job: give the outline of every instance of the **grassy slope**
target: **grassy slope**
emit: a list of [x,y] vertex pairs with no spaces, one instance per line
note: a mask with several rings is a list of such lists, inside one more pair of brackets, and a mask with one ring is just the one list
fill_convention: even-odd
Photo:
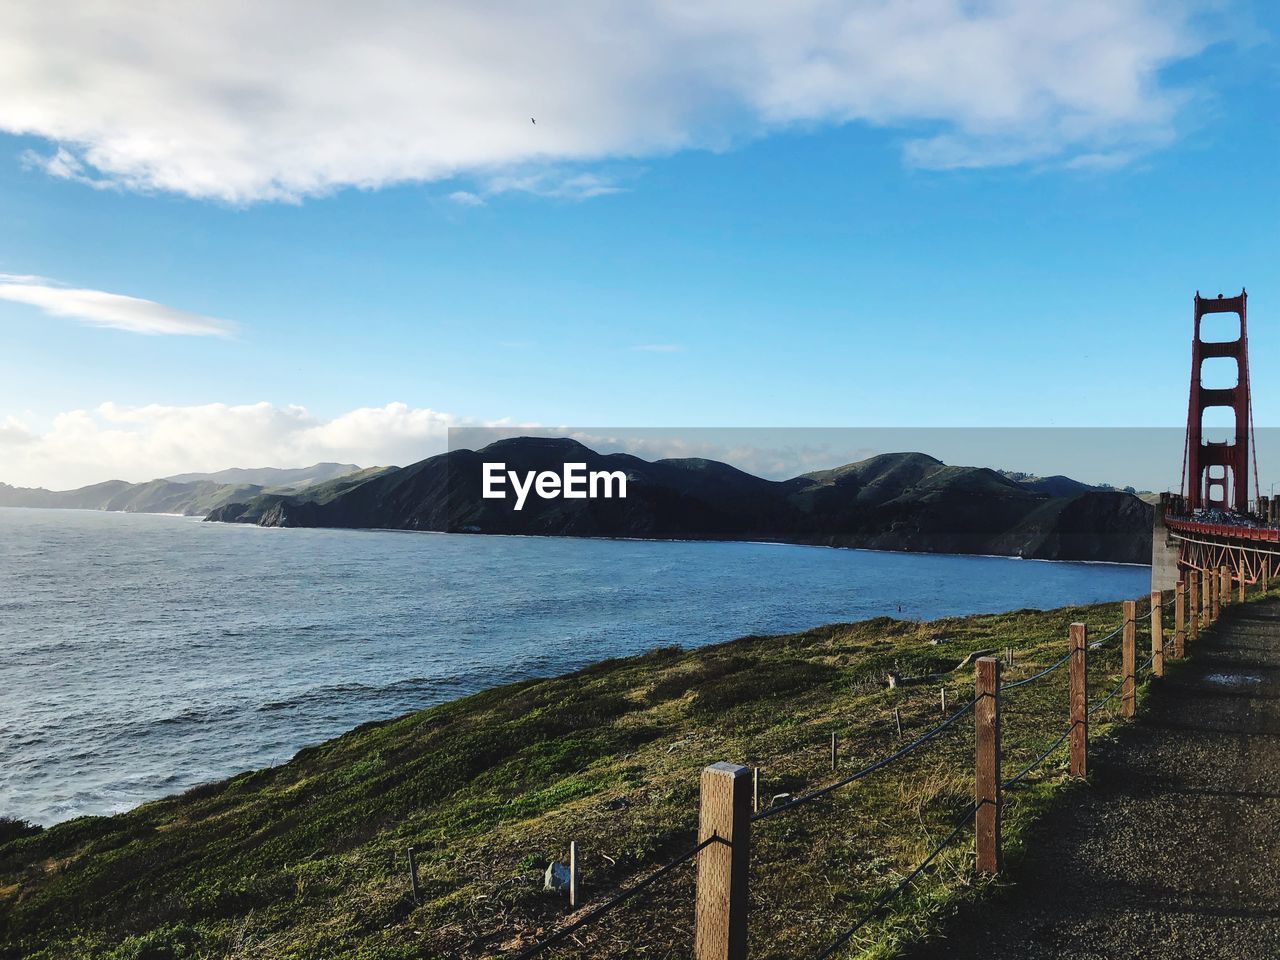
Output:
[[[892,717],[898,705],[908,737],[938,721],[938,686],[945,681],[954,700],[972,695],[970,667],[933,682],[886,690],[881,681],[891,668],[907,676],[954,668],[972,650],[1013,645],[1019,654],[1011,679],[1065,652],[1067,623],[1081,618],[1095,630],[1119,621],[1118,604],[913,623],[881,619],[778,637],[754,637],[689,652],[668,649],[601,664],[568,676],[510,685],[388,722],[366,725],[275,768],[245,774],[109,818],[84,818],[0,847],[0,956],[149,958],[220,956],[351,957],[491,956],[522,945],[563,920],[568,910],[540,889],[545,863],[579,841],[587,904],[692,843],[698,772],[706,763],[724,759],[760,766],[767,793],[797,791],[829,781],[828,735],[840,733],[842,769],[888,753],[899,744]],[[950,732],[891,768],[797,811],[758,823],[753,848],[753,957],[811,954],[917,861],[971,796],[972,721],[967,717]],[[611,916],[554,956],[685,956],[688,952],[693,876],[684,866],[632,908]],[[970,887],[971,834],[966,834],[894,910],[862,931],[849,955],[889,956],[895,944],[920,934],[949,899]],[[1066,675],[1064,670],[1009,695],[1005,722],[1006,777],[1066,727]],[[1059,761],[1008,794],[1005,824],[1012,848],[1050,792],[1067,786]],[[408,898],[404,851],[418,846],[423,905]],[[1115,641],[1093,659],[1099,692],[1119,665]]]

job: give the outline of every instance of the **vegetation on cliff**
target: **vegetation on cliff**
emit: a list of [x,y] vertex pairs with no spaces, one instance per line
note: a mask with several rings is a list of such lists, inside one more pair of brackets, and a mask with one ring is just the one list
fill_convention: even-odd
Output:
[[[1084,620],[1095,636],[1121,619],[1118,604],[919,622],[880,619],[775,637],[751,637],[691,651],[665,648],[640,657],[604,662],[570,675],[509,685],[386,722],[372,723],[300,753],[286,765],[234,777],[112,817],[78,819],[35,833],[19,828],[0,835],[0,957],[134,960],[198,957],[495,957],[537,940],[569,915],[563,898],[542,892],[543,870],[577,840],[587,906],[689,846],[695,831],[699,770],[723,759],[760,767],[765,798],[829,783],[829,735],[837,732],[843,772],[897,749],[896,707],[907,739],[939,721],[942,686],[956,705],[972,694],[971,653],[1015,648],[1014,679],[1066,650],[1068,622]],[[972,721],[968,717],[903,762],[805,807],[757,824],[753,848],[753,956],[786,957],[811,954],[913,866],[972,795]],[[631,907],[584,931],[556,957],[687,955],[694,873],[684,866]],[[861,931],[849,955],[885,956],[927,930],[958,896],[974,896],[970,834],[965,834],[885,916]],[[1006,775],[1037,755],[1066,725],[1066,670],[1010,693],[1005,716]],[[1052,793],[1069,788],[1058,756],[1007,796],[1006,831],[1012,855]],[[1119,669],[1114,643],[1093,656],[1098,691]],[[412,844],[419,851],[421,903],[410,898],[404,852]],[[886,688],[888,673],[929,679]]]

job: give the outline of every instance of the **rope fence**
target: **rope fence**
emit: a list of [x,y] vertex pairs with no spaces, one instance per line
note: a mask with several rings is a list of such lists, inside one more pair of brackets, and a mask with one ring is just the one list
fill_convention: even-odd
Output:
[[864,926],[878,915],[881,911],[910,885],[937,857],[946,848],[952,843],[969,824],[976,808],[976,803],[970,803],[954,822],[951,830],[913,870],[906,875],[898,884],[883,895],[866,911],[858,921],[839,935],[836,939],[817,955],[816,960],[825,960],[846,944]]
[[841,779],[777,806],[756,813],[752,818],[753,822],[769,818],[805,805],[867,776],[896,762],[930,741],[951,727],[974,707],[976,700],[970,700],[964,704],[952,715],[910,743],[880,760],[876,761]]
[[[1231,595],[1228,570],[1205,572],[1203,593],[1197,575],[1179,581],[1170,600],[1153,591],[1146,614],[1137,616],[1137,601],[1123,601],[1123,622],[1099,639],[1089,640],[1085,624],[1071,624],[1068,652],[1024,677],[1002,684],[1000,659],[986,655],[975,660],[975,695],[910,742],[844,776],[765,809],[759,809],[757,772],[738,764],[716,763],[702,771],[698,842],[540,942],[514,955],[515,960],[533,960],[693,861],[697,868],[693,955],[696,960],[746,960],[752,826],[805,808],[841,789],[891,767],[958,726],[963,718],[974,714],[974,800],[943,824],[946,832],[925,857],[814,956],[819,960],[832,957],[907,890],[972,823],[976,866],[978,873],[997,874],[1002,866],[999,807],[1002,793],[1019,785],[1064,747],[1069,746],[1069,775],[1086,776],[1090,718],[1119,697],[1122,718],[1135,716],[1138,678],[1163,676],[1165,653],[1171,648],[1175,659],[1183,655],[1184,643],[1212,624]],[[1044,681],[1064,667],[1068,667],[1067,727],[1011,776],[1001,778],[1002,753],[1000,731],[1004,696]],[[1087,697],[1092,655],[1121,637],[1120,680],[1098,700]],[[1138,664],[1136,653],[1137,625],[1150,621],[1151,654]],[[1164,612],[1174,609],[1174,630],[1165,631]],[[835,739],[832,735],[832,766],[835,770]],[[894,711],[901,738],[901,717]]]

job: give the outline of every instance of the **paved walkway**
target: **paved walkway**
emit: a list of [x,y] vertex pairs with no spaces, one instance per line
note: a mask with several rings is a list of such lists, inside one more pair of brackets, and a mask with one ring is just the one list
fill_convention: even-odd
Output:
[[1198,641],[1191,660],[1170,670],[1136,721],[1091,758],[1091,781],[1049,814],[1027,860],[1009,872],[1009,888],[964,909],[939,939],[912,954],[913,960],[1084,958],[1142,958],[1146,960],[1280,958],[1280,599],[1227,609],[1218,624]]

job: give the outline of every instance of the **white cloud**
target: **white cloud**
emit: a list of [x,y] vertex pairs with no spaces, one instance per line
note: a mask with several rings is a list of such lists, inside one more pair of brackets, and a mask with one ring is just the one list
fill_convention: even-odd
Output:
[[486,202],[484,198],[474,192],[459,190],[449,194],[448,199],[462,206],[484,206]]
[[214,4],[158,5],[150,0],[9,4],[0,38],[0,130],[44,138],[50,145],[35,161],[54,177],[229,201],[292,200],[337,189],[471,177],[486,191],[518,188],[582,198],[618,189],[604,176],[573,171],[571,166],[697,148],[718,149],[794,125],[865,123],[901,131],[907,162],[933,167],[977,166],[1130,154],[1169,141],[1180,99],[1161,78],[1161,68],[1199,52],[1205,35],[1191,17],[1211,0],[848,0],[791,0],[745,4],[731,0],[551,0],[535,4],[478,4],[462,0],[372,0],[356,5],[330,0],[227,0]]
[[305,466],[322,461],[354,462],[363,466],[408,464],[446,449],[448,427],[479,422],[401,403],[353,410],[330,419],[314,416],[301,406],[278,406],[265,402],[242,405],[212,404],[192,406],[151,405],[131,408],[108,402],[90,410],[75,410],[60,414],[43,430],[11,418],[0,423],[0,483],[65,489],[110,479],[139,481],[182,473],[214,471],[233,466]]
[[34,306],[51,316],[72,318],[88,324],[143,334],[160,335],[227,336],[234,332],[234,325],[224,320],[186,312],[148,300],[91,289],[80,289],[62,286],[40,277],[20,275],[0,274],[0,299]]

